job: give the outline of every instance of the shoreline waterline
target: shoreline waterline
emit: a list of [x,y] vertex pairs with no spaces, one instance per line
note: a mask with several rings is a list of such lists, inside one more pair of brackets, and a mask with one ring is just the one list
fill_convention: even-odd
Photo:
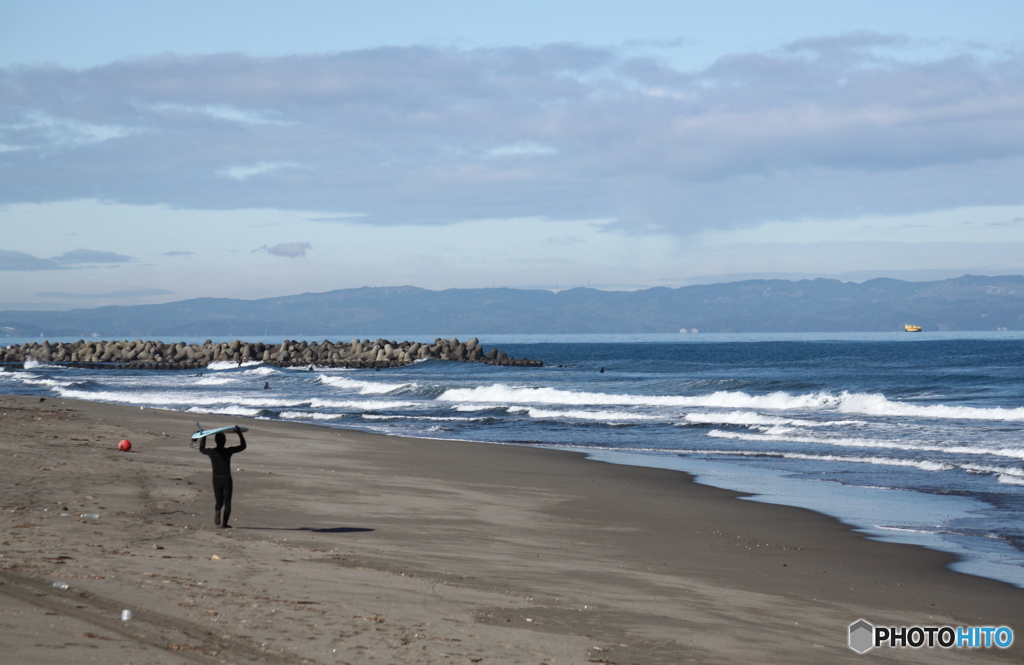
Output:
[[[14,605],[3,617],[15,639],[9,654],[16,659],[44,647],[61,648],[63,655],[148,652],[132,659],[152,663],[162,648],[180,660],[180,649],[293,654],[316,660],[329,653],[349,662],[443,660],[446,654],[503,665],[535,661],[576,663],[595,659],[668,665],[690,658],[703,662],[858,662],[846,644],[849,624],[861,618],[883,625],[1007,625],[1017,613],[1024,591],[1012,585],[950,571],[951,555],[918,547],[871,541],[833,518],[800,508],[733,500],[742,494],[695,483],[687,472],[588,461],[582,452],[385,435],[293,422],[246,418],[248,449],[236,458],[233,530],[213,527],[209,463],[187,444],[194,415],[171,410],[24,395],[2,397],[0,443],[6,457],[0,525],[9,541],[0,564],[0,591],[21,603],[42,602],[51,615]],[[90,646],[66,638],[82,617],[93,622],[83,630],[109,638]],[[950,650],[943,660],[970,662],[982,655],[975,650]],[[900,650],[896,659],[927,663],[929,653]],[[132,641],[135,629],[164,636],[163,641]],[[122,626],[121,609],[133,609],[135,622]],[[116,450],[122,436],[134,442],[129,454]],[[46,471],[39,470],[40,449],[46,450]],[[1004,654],[1019,660],[1019,644]]]
[[[540,343],[518,347],[517,352],[549,360],[548,368],[522,371],[429,361],[376,373],[340,370],[295,371],[249,363],[219,363],[198,374],[129,372],[118,375],[41,366],[0,373],[0,382],[15,392],[165,408],[189,413],[202,420],[219,416],[308,423],[415,438],[445,439],[578,450],[597,459],[616,457],[630,464],[688,470],[710,484],[763,495],[759,500],[803,506],[838,518],[875,538],[918,543],[962,558],[956,568],[1021,586],[1024,563],[1024,538],[1020,518],[1024,503],[1024,448],[1019,443],[1024,421],[1024,384],[1018,376],[1020,345],[1000,339],[953,338],[916,342],[801,340],[696,343],[691,334],[685,344]],[[855,510],[837,496],[858,496]]]
[[969,547],[948,538],[951,533],[943,528],[943,523],[951,519],[965,518],[984,504],[976,498],[950,495],[938,495],[881,488],[870,488],[786,477],[784,472],[667,456],[655,458],[627,453],[599,453],[588,450],[588,458],[609,463],[677,470],[690,474],[697,483],[748,494],[738,499],[802,508],[837,519],[869,539],[917,546],[956,556],[958,560],[949,564],[950,570],[1008,583],[1024,590],[1024,572],[1019,553],[1002,540],[990,539],[990,548],[984,551]]
[[[741,494],[737,499],[804,509],[838,521],[867,539],[921,547],[957,557],[947,565],[953,571],[1006,583],[1024,589],[1024,570],[1019,553],[1000,540],[992,538],[990,551],[982,551],[954,543],[939,536],[948,533],[941,524],[950,519],[968,516],[982,505],[980,501],[969,497],[901,491],[888,488],[851,486],[833,482],[790,478],[784,472],[766,469],[737,467],[729,464],[687,459],[669,450],[654,455],[621,450],[614,451],[575,447],[570,445],[494,441],[405,434],[382,434],[371,429],[348,427],[335,423],[297,418],[278,420],[254,417],[255,422],[277,422],[321,428],[326,430],[396,437],[400,439],[440,441],[579,453],[585,460],[616,465],[682,472],[696,483]],[[886,526],[878,517],[879,508],[902,512],[896,523]],[[188,412],[156,406],[144,408],[184,415]],[[206,415],[229,418],[250,417],[227,414],[210,413]],[[118,404],[114,402],[94,402],[98,404]]]

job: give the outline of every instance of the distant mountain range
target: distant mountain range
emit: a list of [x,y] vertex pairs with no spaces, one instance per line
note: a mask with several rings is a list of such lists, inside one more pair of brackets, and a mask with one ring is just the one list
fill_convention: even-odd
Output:
[[216,336],[329,336],[336,338],[389,334],[638,333],[678,332],[681,328],[703,332],[840,332],[901,330],[908,322],[930,330],[1024,330],[1024,276],[967,276],[923,283],[880,278],[860,283],[824,279],[806,280],[758,280],[623,292],[578,288],[557,292],[500,288],[433,291],[409,286],[349,289],[252,300],[201,298],[156,305],[114,306],[66,311],[0,311],[0,336],[86,337],[94,333],[104,338],[133,338]]

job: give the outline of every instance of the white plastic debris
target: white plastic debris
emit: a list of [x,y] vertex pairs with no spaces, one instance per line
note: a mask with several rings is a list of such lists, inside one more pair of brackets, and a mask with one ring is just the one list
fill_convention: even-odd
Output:
[[122,621],[127,621],[133,619],[133,614],[131,610],[126,609],[122,610],[121,617]]
[[57,581],[58,582],[54,582],[52,586],[56,588],[61,590],[65,590],[69,588],[68,584],[63,582]]

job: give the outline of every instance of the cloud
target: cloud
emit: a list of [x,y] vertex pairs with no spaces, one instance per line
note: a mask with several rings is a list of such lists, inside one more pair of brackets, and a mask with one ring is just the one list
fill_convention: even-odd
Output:
[[316,214],[307,216],[306,219],[310,221],[321,222],[353,222],[365,217],[367,215],[360,213],[341,213],[337,214]]
[[5,145],[5,149],[0,152],[11,152],[35,149],[50,151],[75,148],[91,144],[96,144],[130,135],[134,129],[116,124],[102,124],[90,122],[82,119],[56,116],[45,110],[26,110],[20,120],[7,124],[0,124],[0,135],[12,137],[29,145]]
[[133,261],[132,257],[119,254],[113,252],[82,249],[75,250],[66,252],[60,256],[54,258],[53,260],[60,264],[87,264],[110,263],[121,263]]
[[554,148],[540,145],[527,141],[495,147],[487,151],[487,154],[494,157],[514,156],[537,155],[545,155],[557,152]]
[[190,256],[195,253],[191,251],[168,251],[170,252],[165,252],[160,255],[166,256],[170,256],[174,257],[181,256]]
[[259,162],[259,163],[247,166],[237,166],[227,167],[218,171],[219,174],[225,176],[238,180],[244,180],[254,176],[285,168],[299,168],[301,165],[291,162]]
[[263,246],[254,251],[264,250],[271,255],[292,258],[305,258],[307,250],[311,249],[311,244],[307,242],[293,242],[291,243],[282,243],[272,246]]
[[53,258],[39,258],[23,252],[7,250],[0,250],[0,271],[25,271],[48,270],[60,270],[79,265],[117,263],[123,263],[133,261],[132,257],[118,254],[113,252],[82,249],[77,249]]
[[23,271],[46,270],[55,270],[62,268],[55,260],[38,258],[29,254],[21,252],[8,250],[0,250],[0,271]]
[[572,245],[585,244],[587,241],[578,237],[565,235],[567,236],[548,237],[544,239],[546,243],[560,245]]
[[182,104],[155,104],[149,107],[155,111],[177,113],[195,113],[205,115],[211,118],[237,123],[248,124],[290,124],[272,117],[273,112],[264,112],[253,110],[247,111],[227,105],[190,106]]
[[961,44],[944,56],[903,36],[857,33],[798,41],[772,51],[731,54],[698,71],[686,71],[618,49],[560,45],[463,50],[435,47],[391,47],[326,54],[260,58],[236,54],[188,57],[167,55],[75,70],[48,65],[0,68],[0,144],[24,149],[0,152],[4,181],[0,203],[37,202],[81,198],[204,209],[271,208],[357,215],[360,224],[449,224],[479,218],[611,219],[610,230],[685,234],[775,219],[909,213],[943,208],[1021,203],[1024,192],[1024,54],[1018,51],[976,53]]
[[38,292],[36,296],[51,298],[94,298],[98,299],[105,298],[131,298],[151,296],[156,296],[173,295],[174,291],[156,288],[146,288],[142,289],[117,291],[105,293],[93,294],[86,294],[62,292]]

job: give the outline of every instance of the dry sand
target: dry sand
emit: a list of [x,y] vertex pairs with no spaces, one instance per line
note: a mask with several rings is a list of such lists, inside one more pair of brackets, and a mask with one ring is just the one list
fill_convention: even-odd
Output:
[[[848,625],[860,617],[879,625],[1011,625],[1023,615],[1024,589],[947,570],[951,556],[918,548],[868,541],[833,519],[800,509],[736,500],[738,494],[696,484],[684,473],[590,462],[577,454],[488,444],[408,439],[270,421],[249,421],[249,449],[236,457],[233,530],[214,527],[209,462],[188,444],[194,415],[48,398],[0,396],[0,663],[548,663],[758,663],[1022,661],[1021,635],[1011,650],[876,649],[860,657],[846,646]],[[245,422],[242,418],[206,418],[207,424]],[[121,437],[134,443],[129,454],[115,449]],[[121,610],[131,609],[135,618],[121,622]]]

